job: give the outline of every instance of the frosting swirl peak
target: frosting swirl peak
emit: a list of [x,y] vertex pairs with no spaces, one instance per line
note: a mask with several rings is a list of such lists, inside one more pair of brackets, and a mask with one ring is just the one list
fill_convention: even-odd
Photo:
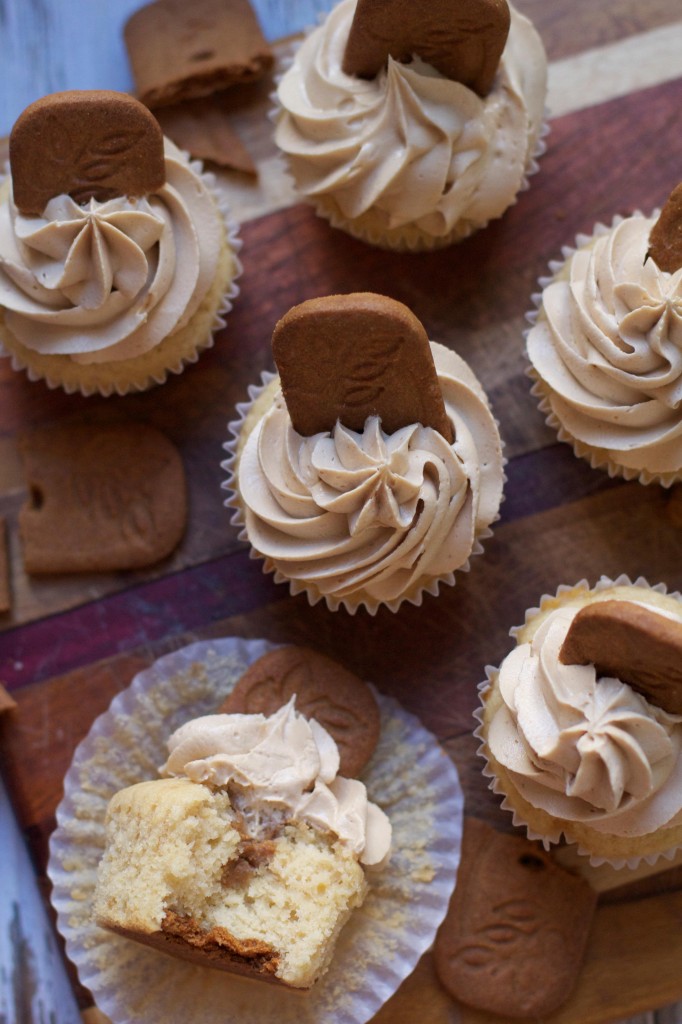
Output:
[[661,474],[678,471],[682,465],[682,269],[673,274],[660,270],[647,255],[649,236],[656,219],[637,214],[614,225],[612,229],[599,234],[570,257],[565,270],[544,288],[541,314],[528,336],[528,356],[537,374],[548,390],[547,399],[559,421],[578,442],[601,450],[619,466]]
[[616,678],[597,678],[594,665],[563,665],[558,654],[578,608],[564,607],[552,612],[537,630],[530,642],[521,644],[503,661],[498,678],[502,704],[490,722],[487,740],[492,756],[508,770],[520,792],[532,805],[564,820],[589,823],[591,827],[617,835],[642,835],[668,823],[682,810],[679,782],[682,775],[682,718],[669,714],[649,702],[629,686]]
[[65,356],[81,364],[117,361],[141,355],[158,346],[165,337],[184,326],[196,311],[215,277],[224,230],[218,208],[197,169],[168,139],[165,145],[166,182],[155,194],[140,198],[119,197],[102,202],[92,199],[82,206],[65,194],[51,199],[40,217],[21,214],[12,201],[0,203],[0,302],[9,332],[28,349],[43,355]]
[[294,430],[281,391],[246,439],[237,467],[238,491],[248,537],[255,551],[266,559],[266,566],[335,607],[344,600],[352,609],[364,600],[369,607],[413,595],[435,578],[443,579],[466,564],[479,536],[498,515],[504,477],[500,438],[484,393],[468,366],[454,353],[440,345],[430,343],[447,414],[455,427],[455,441],[451,446],[438,431],[413,423],[389,435],[382,431],[377,417],[369,417],[362,432],[355,432],[338,423],[332,432],[303,437]]

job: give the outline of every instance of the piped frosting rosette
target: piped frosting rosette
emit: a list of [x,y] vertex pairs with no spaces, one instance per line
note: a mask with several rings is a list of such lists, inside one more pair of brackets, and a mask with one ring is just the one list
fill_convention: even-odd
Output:
[[[253,556],[265,559],[264,571],[273,571],[278,582],[288,581],[293,594],[305,592],[313,605],[323,598],[332,611],[342,606],[353,614],[362,605],[373,615],[382,603],[395,612],[404,599],[419,606],[425,591],[437,595],[440,583],[455,585],[455,570],[468,570],[470,557],[482,551],[480,540],[490,535],[490,524],[497,519],[504,480],[504,463],[497,425],[478,381],[462,359],[440,344],[430,343],[447,414],[456,432],[452,446],[437,430],[413,423],[387,435],[376,417],[369,417],[362,432],[350,430],[338,422],[334,431],[302,438],[293,427],[276,378],[265,374],[263,387],[250,390],[251,402],[237,407],[241,418],[228,426],[234,439],[225,446],[230,456],[223,464],[229,475],[224,486],[231,492],[225,504],[235,509],[234,523],[244,528],[240,536],[251,543]],[[262,404],[264,413],[250,431],[243,426]]]
[[276,139],[298,190],[333,225],[376,245],[399,250],[433,249],[456,242],[503,214],[527,185],[527,176],[537,170],[536,158],[544,151],[544,102],[546,90],[546,59],[540,39],[528,19],[511,9],[512,23],[494,87],[483,99],[465,85],[446,78],[417,56],[408,65],[389,57],[387,68],[371,81],[342,72],[344,51],[355,9],[355,0],[344,0],[306,38],[279,83],[276,98]]
[[513,812],[515,824],[526,826],[529,838],[542,840],[546,848],[564,838],[579,845],[579,852],[589,855],[592,862],[634,867],[642,858],[652,864],[660,855],[672,857],[682,838],[682,716],[668,713],[618,678],[598,677],[594,664],[563,664],[558,655],[578,610],[595,600],[631,600],[670,618],[682,620],[682,601],[678,594],[668,595],[662,585],[653,588],[640,578],[633,585],[626,576],[614,581],[603,577],[591,591],[585,580],[573,587],[561,587],[555,597],[543,597],[538,608],[527,611],[525,626],[510,630],[518,643],[497,669],[487,668],[487,681],[480,686],[482,706],[475,714],[480,724],[475,733],[483,742],[478,752],[487,763],[483,773],[490,778],[493,791],[504,796],[503,807]]
[[[10,200],[0,203],[0,300],[6,349],[16,369],[27,369],[31,379],[45,378],[49,386],[62,386],[68,391],[123,393],[165,381],[168,372],[178,373],[213,342],[213,332],[225,325],[224,317],[239,289],[235,281],[241,271],[238,233],[227,209],[214,190],[214,176],[204,174],[200,163],[190,159],[165,139],[166,181],[156,193],[138,198],[120,197],[80,205],[65,194],[50,199],[41,217],[22,214]],[[170,336],[178,339],[207,301],[214,309],[201,330],[177,351],[167,342],[167,362],[153,358]],[[93,381],[86,375],[63,379],[64,360],[94,369]],[[106,379],[106,367],[114,365],[112,380]],[[100,382],[96,368],[105,369]]]
[[682,268],[674,273],[660,270],[653,259],[647,258],[649,236],[657,218],[636,213],[630,218],[615,217],[611,227],[597,225],[592,236],[578,235],[575,248],[563,249],[564,262],[550,262],[551,277],[540,279],[541,294],[533,297],[540,311],[528,315],[533,325],[527,334],[527,351],[534,392],[550,426],[595,468],[604,468],[611,475],[669,486],[681,477],[682,465]]

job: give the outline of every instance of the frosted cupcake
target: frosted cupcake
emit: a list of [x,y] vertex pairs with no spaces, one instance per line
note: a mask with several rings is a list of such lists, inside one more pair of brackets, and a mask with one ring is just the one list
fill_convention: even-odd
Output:
[[546,847],[564,837],[595,863],[635,866],[642,858],[653,863],[660,855],[675,853],[682,839],[682,598],[638,579],[634,585],[624,576],[613,582],[604,578],[591,590],[586,583],[560,588],[556,596],[543,598],[538,609],[529,610],[524,626],[512,631],[517,645],[483,686],[478,734],[483,740],[479,753],[485,758],[494,791],[504,795],[503,807],[513,811],[515,823],[525,825],[530,838],[543,840]]
[[0,189],[0,346],[16,368],[26,370],[30,378],[72,392],[109,394],[143,390],[181,370],[208,346],[238,290],[234,282],[240,271],[236,233],[202,169],[163,137],[155,119],[139,102],[124,94],[97,91],[57,93],[39,100],[24,111],[13,128],[10,143],[10,174]]
[[682,200],[682,189],[676,189],[660,218],[637,213],[624,219],[617,217],[610,228],[597,224],[592,237],[578,236],[575,249],[566,249],[563,263],[550,263],[551,277],[541,279],[542,294],[535,299],[540,307],[527,337],[527,352],[541,409],[561,440],[571,444],[576,454],[611,475],[669,486],[681,477],[682,465],[682,253],[673,253],[665,238],[675,230],[670,222]]
[[441,583],[452,585],[456,569],[466,569],[499,512],[504,479],[501,440],[485,394],[468,365],[452,351],[429,340],[422,325],[403,304],[368,292],[310,300],[292,309],[274,328],[273,351],[280,374],[251,392],[251,402],[239,408],[242,418],[230,426],[235,439],[228,444],[228,505],[237,511],[232,521],[243,527],[242,534],[278,581],[289,583],[292,594],[305,593],[312,604],[324,599],[332,611],[343,605],[350,613],[363,606],[373,614],[381,604],[395,611],[404,600],[420,605],[424,592],[436,594]]
[[323,24],[306,38],[277,89],[278,108],[275,139],[284,154],[298,191],[333,225],[383,248],[414,251],[445,246],[462,239],[504,213],[524,187],[540,153],[546,88],[546,58],[542,43],[531,23],[503,0],[467,0],[448,5],[419,5],[407,0],[378,5],[366,0],[342,0]]

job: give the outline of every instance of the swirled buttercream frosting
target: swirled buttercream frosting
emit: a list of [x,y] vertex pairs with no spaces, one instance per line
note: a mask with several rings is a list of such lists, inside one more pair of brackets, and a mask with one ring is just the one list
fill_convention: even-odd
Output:
[[618,222],[575,251],[555,278],[543,288],[541,314],[528,336],[527,353],[554,416],[570,437],[590,449],[599,449],[607,460],[627,470],[661,474],[678,472],[682,467],[682,269],[674,273],[663,271],[647,255],[649,235],[656,220],[638,214]]
[[317,599],[324,597],[332,608],[344,601],[350,609],[364,600],[369,606],[414,595],[435,578],[454,582],[450,574],[466,565],[480,535],[497,518],[504,477],[500,437],[484,393],[467,364],[444,346],[430,343],[447,414],[454,426],[455,440],[451,445],[436,430],[413,423],[386,435],[377,417],[369,417],[360,433],[338,423],[333,431],[304,437],[294,431],[281,391],[246,439],[237,467],[237,487],[249,542],[270,568]]
[[597,677],[594,665],[561,664],[559,652],[578,607],[565,606],[548,614],[529,642],[518,645],[501,664],[498,683],[502,702],[489,724],[486,741],[493,758],[506,769],[520,794],[533,806],[565,821],[586,823],[594,830],[618,836],[641,836],[682,822],[682,717],[667,714],[617,678]]
[[379,864],[389,856],[391,838],[391,826],[388,818],[378,806],[368,801],[366,789],[362,782],[338,776],[339,754],[334,738],[316,721],[297,714],[293,698],[270,717],[260,714],[215,714],[191,720],[173,733],[168,741],[169,757],[161,771],[163,775],[187,777],[194,782],[229,788],[233,804],[251,815],[280,816],[283,821],[304,821],[314,827],[337,835],[367,865]]
[[121,197],[102,202],[93,199],[81,206],[65,194],[52,198],[40,217],[21,214],[11,200],[0,204],[0,307],[4,307],[6,327],[25,348],[44,355],[63,355],[79,363],[101,363],[133,358],[149,351],[190,320],[215,278],[224,232],[220,213],[199,172],[171,142],[165,141],[166,182],[157,193],[140,198]]
[[542,44],[530,22],[513,9],[508,40],[491,93],[483,99],[462,84],[447,79],[418,57],[404,64],[389,57],[386,70],[370,81],[345,74],[341,69],[356,0],[343,0],[331,13],[324,24],[307,36],[278,87],[279,111],[275,139],[287,159],[299,191],[324,212],[334,211],[347,222],[372,212],[379,227],[391,231],[408,225],[433,238],[460,238],[502,214],[515,200],[536,149],[542,123],[546,85],[546,60]]

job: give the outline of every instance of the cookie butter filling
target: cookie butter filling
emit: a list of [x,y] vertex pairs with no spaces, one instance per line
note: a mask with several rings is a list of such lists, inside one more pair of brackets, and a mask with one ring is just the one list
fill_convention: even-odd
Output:
[[660,270],[648,256],[649,236],[656,219],[636,215],[621,222],[573,255],[566,270],[543,291],[543,314],[528,335],[528,353],[535,371],[551,390],[549,401],[560,421],[576,440],[605,451],[621,466],[653,472],[677,471],[682,463],[682,270],[672,273]]
[[356,218],[375,210],[388,230],[409,224],[434,237],[447,235],[459,224],[462,236],[500,214],[514,201],[534,152],[540,132],[546,85],[546,62],[542,45],[530,21],[513,10],[509,37],[492,92],[483,100],[464,85],[445,78],[418,57],[405,65],[389,57],[387,69],[371,81],[345,74],[341,69],[356,0],[343,0],[303,43],[277,91],[281,109],[276,130],[276,143],[287,155],[299,190],[311,199],[332,199],[345,219]]
[[414,423],[388,435],[383,432],[376,417],[369,417],[361,434],[338,423],[334,431],[303,438],[294,429],[281,393],[250,435],[241,456],[238,473],[248,535],[255,550],[285,576],[334,599],[363,596],[385,601],[397,598],[431,578],[444,576],[465,565],[481,532],[497,517],[503,486],[503,463],[499,434],[483,392],[466,364],[454,352],[431,342],[438,380],[456,438],[451,446],[438,431]]
[[502,663],[498,681],[503,702],[490,724],[487,741],[493,757],[508,770],[518,790],[530,804],[564,820],[588,823],[595,830],[618,836],[639,836],[682,822],[682,717],[666,713],[617,678],[598,678],[594,665],[561,664],[559,652],[578,608],[563,607],[551,613],[539,627],[531,642],[519,645]]
[[161,772],[168,776],[184,776],[195,782],[228,789],[233,807],[242,815],[248,835],[258,837],[291,822],[301,822],[337,837],[365,865],[377,865],[385,861],[390,851],[391,829],[389,820],[380,808],[368,801],[363,782],[338,776],[339,754],[335,741],[321,725],[298,714],[294,698],[273,715],[216,714],[196,719],[179,728],[168,740],[169,757]]
[[103,202],[93,199],[83,206],[64,194],[51,199],[40,217],[21,214],[12,201],[0,205],[0,299],[8,329],[27,348],[44,355],[64,355],[79,363],[99,363],[133,358],[154,348],[167,336],[185,325],[199,306],[214,279],[218,265],[223,229],[217,207],[197,170],[174,145],[166,140],[165,151],[166,182],[157,193],[141,198],[116,198]]

